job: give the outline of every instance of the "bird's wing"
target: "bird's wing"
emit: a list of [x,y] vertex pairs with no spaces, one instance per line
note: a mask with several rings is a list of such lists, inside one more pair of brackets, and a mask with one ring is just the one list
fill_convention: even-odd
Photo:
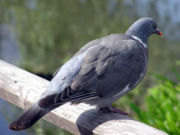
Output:
[[75,78],[71,86],[72,89],[81,91],[85,90],[91,92],[95,92],[97,97],[104,97],[116,95],[116,94],[121,93],[126,86],[128,86],[127,92],[132,89],[135,85],[137,85],[140,80],[140,79],[144,73],[146,59],[143,50],[138,46],[136,41],[127,38],[126,40],[116,40],[115,39],[116,43],[112,40],[113,44],[110,43],[99,50],[92,50],[93,52],[90,51],[89,53],[90,54],[85,57],[81,67],[81,69],[79,73]]
[[[97,56],[91,53],[94,52],[98,53],[97,52],[102,48],[104,48],[100,45],[96,46],[93,46],[88,48],[87,50],[80,54],[75,56],[63,65],[56,74],[54,78],[51,81],[48,88],[44,93],[40,99],[39,102],[40,106],[48,107],[53,106],[57,106],[66,102],[71,101],[77,101],[93,97],[93,98],[97,97],[95,93],[96,92],[92,92],[85,90],[73,90],[70,86],[75,78],[81,71],[82,66],[83,64],[86,60],[89,55],[92,55],[91,61],[88,61],[88,63],[97,60]],[[86,72],[90,72],[93,68],[94,69],[93,65],[86,68]]]
[[[56,92],[53,94],[49,94],[41,100],[40,104],[45,107],[52,106],[57,106],[66,102],[70,101],[74,102],[79,101],[95,98],[111,96],[115,95],[122,91],[127,85],[129,90],[138,82],[142,72],[144,71],[145,62],[145,58],[142,50],[138,48],[137,44],[133,41],[134,42],[126,41],[122,41],[117,43],[119,44],[112,47],[110,46],[99,45],[95,47],[92,47],[83,53],[84,55],[82,59],[82,56],[79,64],[77,60],[72,63],[72,71],[69,66],[65,68],[68,74],[64,74],[64,78],[67,80],[64,86],[61,91]],[[63,76],[60,71],[64,69],[64,65],[55,77],[62,78],[57,76]],[[78,65],[79,70],[73,71],[78,68],[73,68],[73,66]],[[57,84],[62,85],[61,82],[65,82],[60,80]],[[68,80],[69,77],[72,80]]]

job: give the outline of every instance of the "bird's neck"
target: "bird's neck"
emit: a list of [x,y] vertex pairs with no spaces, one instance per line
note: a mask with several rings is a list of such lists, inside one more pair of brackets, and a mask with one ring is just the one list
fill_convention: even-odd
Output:
[[128,35],[132,37],[137,37],[139,39],[146,45],[148,44],[148,38],[149,36],[145,34],[142,34],[142,33],[130,30],[127,30],[126,33],[126,35]]

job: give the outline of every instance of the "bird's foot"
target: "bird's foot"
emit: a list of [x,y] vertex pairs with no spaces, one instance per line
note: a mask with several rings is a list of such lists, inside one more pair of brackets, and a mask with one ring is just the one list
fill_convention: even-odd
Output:
[[107,106],[109,107],[104,107],[99,109],[101,112],[106,113],[113,112],[111,113],[116,113],[127,116],[128,115],[130,115],[128,113],[121,110],[117,108],[113,108],[112,106]]

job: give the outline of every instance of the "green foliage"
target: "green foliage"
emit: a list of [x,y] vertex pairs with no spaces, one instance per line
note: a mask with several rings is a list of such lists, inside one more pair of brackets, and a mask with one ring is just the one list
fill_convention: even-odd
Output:
[[[138,120],[139,119],[141,121],[146,123],[152,126],[160,129],[163,130],[172,135],[176,135],[180,134],[180,106],[179,102],[180,98],[180,83],[176,83],[164,77],[158,75],[155,76],[162,80],[161,81],[158,85],[148,89],[148,93],[146,94],[145,99],[144,110],[142,107],[141,109],[136,105],[132,103],[130,103],[130,106],[136,114]],[[179,76],[176,72],[176,76],[178,76],[179,78]]]

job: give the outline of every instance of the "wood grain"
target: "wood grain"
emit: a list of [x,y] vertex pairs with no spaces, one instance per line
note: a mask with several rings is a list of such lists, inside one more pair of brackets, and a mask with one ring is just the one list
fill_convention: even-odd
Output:
[[[72,105],[68,103],[51,112],[44,117],[45,119],[58,126],[67,130],[72,133],[76,135],[134,135],[167,135],[166,133],[154,128],[140,122],[134,120],[128,117],[125,117],[118,114],[108,113],[103,113],[99,112],[92,106],[87,105],[82,103],[78,105]],[[49,83],[50,82],[37,76],[24,70],[9,64],[1,60],[0,61],[0,97],[7,101],[20,107],[26,109],[30,107],[33,103],[37,101],[40,96],[46,89]]]

